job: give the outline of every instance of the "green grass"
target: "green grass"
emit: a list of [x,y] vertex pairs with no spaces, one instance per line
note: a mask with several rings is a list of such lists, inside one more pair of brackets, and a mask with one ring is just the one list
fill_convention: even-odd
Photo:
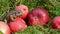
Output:
[[[21,4],[23,4],[29,7],[28,8],[29,8],[29,11],[31,11],[33,9],[38,7],[42,7],[45,8],[49,13],[50,14],[50,19],[53,19],[55,16],[60,16],[60,0],[0,0],[0,20],[3,20],[6,13],[6,12],[12,9],[14,9],[17,6]],[[49,21],[49,23],[45,26],[46,28],[40,26],[39,27],[35,27],[35,26],[34,27],[33,26],[28,26],[27,30],[24,30],[20,32],[19,30],[19,33],[16,33],[17,34],[21,33],[21,34],[23,33],[23,34],[28,34],[29,32],[30,34],[59,34],[60,31],[59,30],[55,30],[50,27],[50,25],[49,25],[51,21],[51,20]],[[47,28],[48,29],[51,28],[48,32],[47,30],[43,30]],[[44,28],[40,30],[40,28]],[[29,28],[31,31],[29,31]],[[37,30],[36,28],[38,28]],[[47,26],[47,27],[46,27]],[[33,28],[32,27],[33,27]],[[28,32],[27,32],[28,31]]]
[[52,18],[56,16],[59,16],[60,14],[60,3],[59,5],[60,1],[60,0],[0,0],[0,18],[4,17],[4,13],[8,11],[9,10],[16,8],[14,7],[20,4],[26,4],[24,5],[28,6],[29,10],[31,11],[33,8],[40,7],[46,8],[50,14],[51,19]]
[[55,29],[50,28],[50,29],[46,27],[42,26],[28,26],[28,28],[26,29],[24,29],[15,33],[16,34],[60,34],[60,31]]

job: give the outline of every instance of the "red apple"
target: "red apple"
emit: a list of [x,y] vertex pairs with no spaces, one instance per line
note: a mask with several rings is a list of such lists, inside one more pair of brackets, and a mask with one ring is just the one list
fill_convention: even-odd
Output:
[[54,17],[51,23],[52,28],[59,29],[60,29],[60,16],[56,16],[55,19]]
[[0,22],[0,34],[2,33],[3,34],[10,34],[10,30],[9,26],[5,23],[1,21]]
[[42,25],[46,24],[49,20],[49,13],[47,12],[48,11],[43,8],[36,8],[34,9],[30,12],[28,16],[28,20],[30,25]]
[[20,18],[17,18],[12,21],[13,22],[8,23],[9,26],[12,32],[16,32],[22,29],[28,28],[27,27],[27,26],[24,20]]
[[22,4],[22,5],[17,6],[16,5],[15,10],[21,11],[21,15],[19,17],[23,19],[25,19],[28,13],[28,7]]

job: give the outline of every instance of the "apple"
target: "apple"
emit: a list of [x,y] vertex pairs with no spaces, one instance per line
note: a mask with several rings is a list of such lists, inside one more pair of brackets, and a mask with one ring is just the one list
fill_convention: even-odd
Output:
[[16,6],[15,9],[16,11],[20,11],[21,15],[19,15],[20,18],[25,19],[29,11],[28,12],[28,7],[27,6],[22,4],[23,5]]
[[0,21],[0,34],[11,34],[10,31],[10,29],[8,25],[4,22]]
[[54,17],[51,23],[51,27],[55,29],[60,29],[60,16],[55,16],[57,17]]
[[9,26],[12,32],[16,32],[22,29],[28,28],[27,27],[27,26],[24,20],[20,18],[17,18],[7,24],[9,25]]
[[36,8],[32,10],[28,15],[28,23],[31,25],[42,25],[46,24],[49,20],[49,14],[47,10],[43,8]]

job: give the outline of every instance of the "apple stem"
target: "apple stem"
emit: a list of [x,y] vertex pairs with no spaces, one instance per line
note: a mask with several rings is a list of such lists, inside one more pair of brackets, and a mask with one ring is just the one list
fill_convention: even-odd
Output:
[[13,32],[11,32],[11,34],[16,34]]

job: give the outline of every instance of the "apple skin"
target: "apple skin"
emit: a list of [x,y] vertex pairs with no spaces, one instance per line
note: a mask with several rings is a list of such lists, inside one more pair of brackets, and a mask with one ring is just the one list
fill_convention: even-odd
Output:
[[11,34],[9,26],[4,22],[0,21],[0,31],[4,34]]
[[60,16],[55,16],[57,17],[54,17],[51,23],[51,27],[55,29],[60,29]]
[[9,23],[8,24],[12,32],[16,32],[22,29],[28,28],[27,27],[27,26],[24,20],[20,18],[17,18],[15,19]]
[[47,12],[48,11],[43,8],[36,8],[32,10],[28,15],[28,23],[31,25],[45,25],[49,20],[49,13]]
[[21,4],[21,5],[15,7],[15,10],[21,11],[21,15],[19,17],[23,19],[25,19],[28,13],[29,13],[28,8],[26,5]]

